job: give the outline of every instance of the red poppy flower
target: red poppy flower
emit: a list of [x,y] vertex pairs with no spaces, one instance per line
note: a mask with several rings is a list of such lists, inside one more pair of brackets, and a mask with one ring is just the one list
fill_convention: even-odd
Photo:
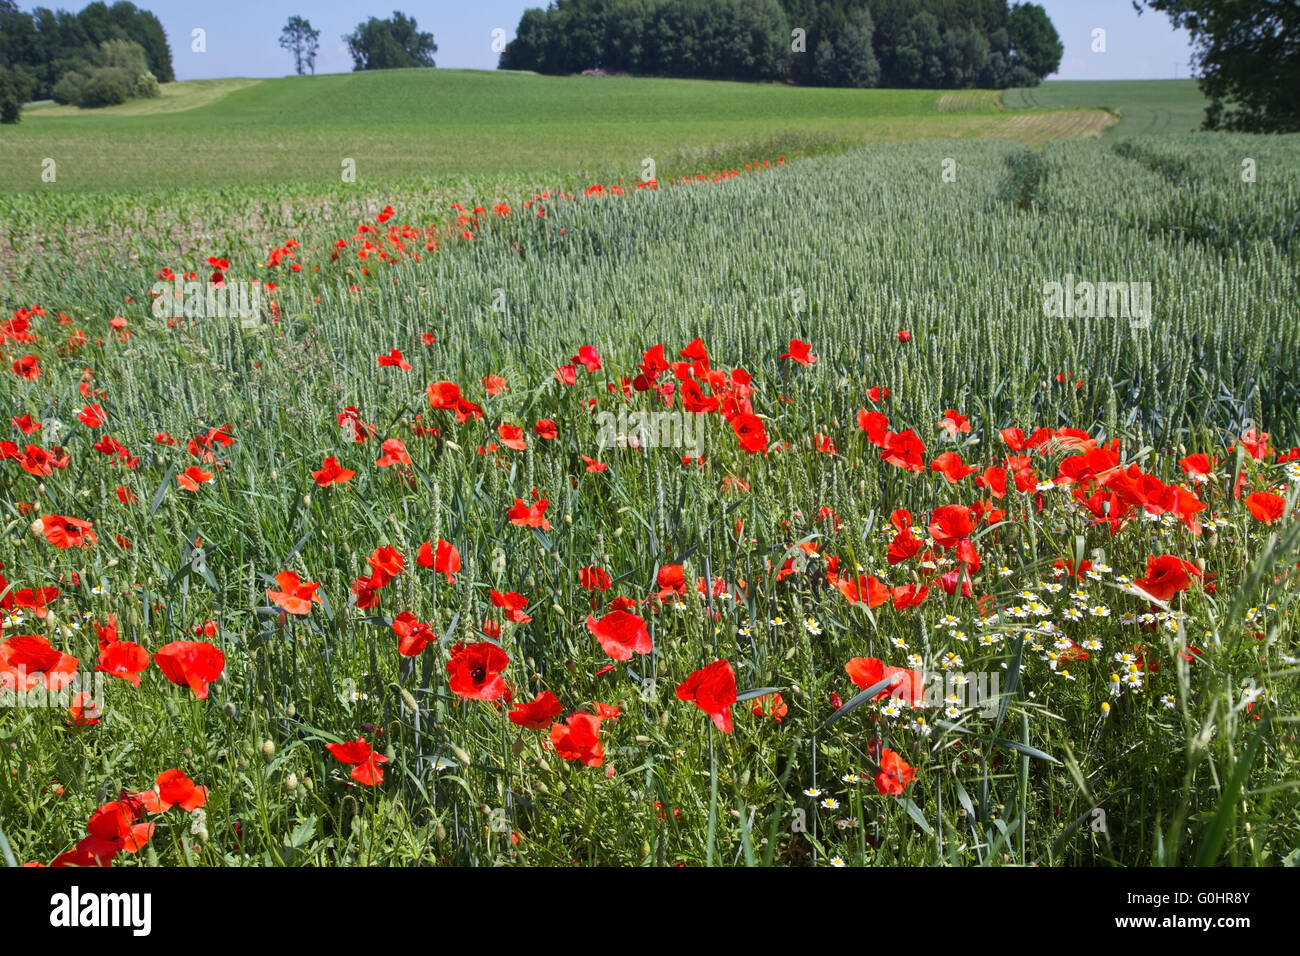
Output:
[[378,765],[387,761],[388,758],[374,751],[362,736],[355,741],[343,743],[326,743],[326,749],[341,763],[355,765],[349,776],[366,786],[373,786],[383,782],[383,771]]
[[395,367],[404,370],[409,370],[413,367],[404,359],[400,349],[393,348],[388,355],[378,355],[377,360],[378,366],[383,367]]
[[154,661],[169,681],[179,686],[189,686],[198,699],[206,699],[208,695],[208,685],[222,674],[225,664],[224,654],[215,646],[206,642],[184,641],[175,641],[165,645],[154,654]]
[[904,469],[919,472],[923,470],[922,456],[926,446],[911,428],[901,433],[887,432],[880,447],[882,448],[881,458],[888,463]]
[[1246,497],[1245,502],[1252,516],[1266,524],[1270,524],[1283,516],[1285,509],[1285,499],[1276,494],[1265,492],[1257,492]]
[[493,606],[501,608],[505,611],[505,618],[515,623],[529,623],[532,619],[523,610],[527,605],[527,597],[517,592],[499,592],[494,589],[490,589],[490,598]]
[[417,564],[424,567],[431,568],[437,573],[443,573],[448,583],[455,583],[454,574],[461,569],[461,557],[457,547],[440,538],[435,549],[431,542],[425,542],[421,545],[417,554]]
[[558,755],[564,760],[578,760],[588,766],[597,767],[603,764],[603,748],[599,739],[599,734],[601,721],[597,716],[589,713],[579,712],[570,715],[565,724],[556,723],[552,725],[550,739]]
[[521,427],[506,423],[501,423],[497,430],[503,445],[509,448],[522,451],[526,448],[526,441]]
[[429,624],[418,621],[411,611],[403,611],[394,620],[392,628],[399,638],[399,654],[408,657],[416,657],[420,655],[431,640],[436,640],[436,635]]
[[382,455],[376,462],[377,466],[382,468],[398,464],[412,465],[412,463],[403,443],[399,438],[389,438],[382,443]]
[[608,465],[592,459],[584,454],[581,456],[586,466],[587,473],[602,473],[607,470]]
[[320,470],[311,472],[316,484],[322,487],[326,487],[332,484],[340,484],[345,483],[355,476],[355,472],[342,467],[334,456],[329,456],[324,459]]
[[187,812],[191,812],[205,805],[209,790],[206,786],[198,786],[182,771],[177,769],[164,770],[156,779],[157,807],[156,812],[164,812],[172,806],[178,806]]
[[891,683],[887,688],[877,693],[873,699],[880,700],[893,696],[914,706],[921,706],[924,702],[922,674],[912,670],[884,665],[881,660],[874,658],[853,658],[846,664],[845,671],[859,688],[864,690],[886,679],[890,679]]
[[936,423],[951,436],[955,436],[960,433],[969,433],[971,429],[968,419],[953,409],[947,409],[944,413],[944,418]]
[[130,681],[134,686],[139,687],[141,673],[149,667],[150,657],[145,648],[133,642],[113,640],[100,650],[96,670]]
[[97,428],[104,424],[106,417],[100,404],[88,404],[77,412],[77,416],[80,421],[88,427],[93,428]]
[[213,480],[213,474],[204,471],[196,465],[191,465],[182,473],[176,476],[177,483],[184,489],[191,492],[197,492],[200,484]]
[[461,392],[459,386],[454,383],[445,381],[432,383],[428,386],[428,397],[431,406],[436,409],[455,409],[461,398]]
[[587,590],[608,590],[612,584],[609,574],[602,568],[594,566],[588,566],[580,569],[579,576],[581,586]]
[[767,451],[768,442],[763,421],[757,416],[751,413],[741,413],[732,418],[731,423],[732,428],[738,439],[742,449],[751,454]]
[[75,676],[80,660],[52,647],[47,638],[37,635],[16,635],[0,642],[0,687],[22,693],[30,691],[39,684],[50,690],[57,690],[68,684]]
[[1168,601],[1177,593],[1188,589],[1192,582],[1192,577],[1201,577],[1201,572],[1196,565],[1169,554],[1158,556],[1149,556],[1147,564],[1147,572],[1145,577],[1135,579],[1133,583],[1139,588],[1157,600]]
[[780,358],[788,358],[797,363],[806,366],[816,363],[818,357],[810,354],[810,344],[794,339],[789,342],[789,351],[780,354]]
[[545,517],[545,513],[549,505],[549,499],[541,499],[532,505],[526,505],[522,499],[515,497],[515,504],[508,512],[507,516],[511,524],[518,526],[539,527],[547,531],[551,530],[551,525]]
[[32,353],[21,357],[13,362],[12,367],[14,373],[29,381],[35,381],[39,379],[41,371],[38,357]]
[[582,364],[588,371],[593,373],[601,369],[601,356],[593,346],[587,345],[580,347],[578,355],[572,357],[571,361],[575,363]]
[[648,654],[652,652],[653,646],[644,620],[638,616],[622,610],[608,612],[599,620],[588,614],[586,625],[596,638],[607,655],[617,661],[628,661],[635,654]]
[[876,775],[875,782],[880,794],[885,795],[901,796],[910,782],[915,778],[915,769],[894,751],[887,748],[882,751],[880,764],[881,772]]
[[115,848],[113,855],[118,851],[134,853],[145,846],[153,834],[154,824],[144,824],[136,823],[146,811],[140,798],[127,797],[103,805],[93,812],[86,825],[88,835]]
[[952,451],[946,451],[935,457],[931,462],[930,469],[941,473],[949,483],[956,483],[978,471],[978,467],[965,465],[960,454]]
[[975,528],[975,520],[970,508],[958,505],[949,505],[936,508],[931,512],[931,521],[928,527],[929,534],[940,547],[953,548],[963,539],[969,536]]
[[540,419],[535,424],[534,429],[536,434],[541,438],[547,440],[555,440],[558,436],[558,428],[554,421],[547,419]]
[[496,700],[507,692],[507,686],[501,674],[509,664],[509,657],[500,647],[489,642],[479,642],[468,646],[457,644],[447,665],[450,689],[462,698],[489,701]]
[[529,729],[542,730],[562,713],[562,706],[557,697],[550,690],[543,690],[530,703],[516,702],[507,716],[511,723]]
[[731,705],[736,703],[737,694],[734,672],[729,662],[723,658],[691,674],[676,690],[677,697],[684,701],[692,701],[711,718],[721,732],[728,733],[732,732]]
[[86,549],[98,541],[89,521],[58,515],[42,515],[40,521],[40,530],[49,543],[60,549],[76,547]]
[[304,615],[310,612],[312,603],[322,603],[320,596],[316,593],[319,586],[317,582],[302,581],[295,571],[283,571],[276,575],[276,580],[279,590],[267,589],[267,595],[271,601],[289,613],[297,615]]

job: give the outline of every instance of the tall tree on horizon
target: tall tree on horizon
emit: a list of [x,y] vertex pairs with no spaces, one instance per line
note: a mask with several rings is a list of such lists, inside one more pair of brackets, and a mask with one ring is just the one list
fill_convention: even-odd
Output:
[[279,45],[294,56],[296,74],[302,76],[308,68],[314,76],[314,64],[318,49],[319,31],[313,29],[309,21],[299,16],[291,16],[282,31],[279,40]]

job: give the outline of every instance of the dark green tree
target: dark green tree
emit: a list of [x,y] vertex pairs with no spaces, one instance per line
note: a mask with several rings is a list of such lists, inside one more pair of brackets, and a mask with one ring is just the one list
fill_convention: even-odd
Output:
[[1135,3],[1140,13],[1144,6],[1169,15],[1175,27],[1187,29],[1193,37],[1200,88],[1210,100],[1203,124],[1205,128],[1250,132],[1300,132],[1300,4],[1293,0],[1145,0]]
[[1041,5],[1030,3],[1021,3],[1012,8],[1008,24],[1008,31],[1012,46],[1015,62],[1023,66],[1039,80],[1058,70],[1064,50],[1059,35]]
[[354,32],[343,37],[354,61],[354,71],[369,70],[426,67],[435,67],[434,54],[438,51],[433,34],[419,31],[416,19],[395,10],[390,19],[372,17],[357,26]]
[[279,45],[294,56],[296,74],[302,76],[309,70],[314,76],[314,64],[319,46],[319,32],[313,28],[308,20],[298,16],[291,16],[280,34]]

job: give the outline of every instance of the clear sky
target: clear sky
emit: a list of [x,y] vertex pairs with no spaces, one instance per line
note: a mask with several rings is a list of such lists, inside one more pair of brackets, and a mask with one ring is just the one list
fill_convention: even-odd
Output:
[[[292,58],[277,45],[280,30],[291,15],[305,16],[320,33],[317,73],[348,72],[353,66],[341,37],[369,16],[387,17],[397,8],[416,19],[421,30],[432,32],[439,49],[434,58],[438,67],[494,69],[498,56],[493,50],[493,30],[500,28],[511,39],[523,9],[545,5],[545,0],[329,0],[325,2],[285,2],[281,0],[224,0],[218,3],[189,0],[134,0],[137,6],[155,12],[167,33],[178,80],[237,76],[270,77],[292,73]],[[1066,46],[1058,79],[1131,79],[1188,77],[1191,42],[1184,31],[1173,31],[1166,16],[1149,10],[1138,16],[1129,0],[1041,0]],[[192,32],[196,27],[206,31],[206,52],[192,51]],[[1093,52],[1093,29],[1105,29],[1105,52]],[[80,9],[85,2],[44,0],[39,5]],[[27,2],[21,7],[27,10],[39,4]]]

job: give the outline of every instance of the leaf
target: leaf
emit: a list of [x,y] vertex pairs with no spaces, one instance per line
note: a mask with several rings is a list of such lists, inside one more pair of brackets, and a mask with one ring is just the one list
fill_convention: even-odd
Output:
[[947,721],[939,720],[935,723],[943,728],[972,736],[984,741],[988,741],[995,745],[1008,747],[1018,752],[1037,759],[1056,764],[1061,764],[1059,760],[1040,750],[1026,744],[997,737],[992,737],[976,733]]
[[165,495],[170,481],[176,470],[176,466],[172,465],[168,469],[154,494],[149,511],[150,516],[154,515],[160,506]]
[[771,687],[761,687],[748,690],[738,694],[736,698],[736,703],[739,703],[763,696],[777,691],[781,688]]

